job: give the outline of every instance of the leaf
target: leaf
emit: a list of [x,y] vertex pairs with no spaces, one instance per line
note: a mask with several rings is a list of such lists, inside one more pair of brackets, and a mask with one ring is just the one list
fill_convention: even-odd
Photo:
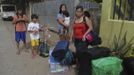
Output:
[[118,47],[118,42],[116,41],[118,41],[116,36],[115,34],[113,41],[114,39],[113,46],[114,46],[113,50],[116,51]]
[[126,39],[127,33],[126,31],[123,37],[124,38],[119,39],[122,40],[118,43],[119,45],[118,50],[122,50],[122,49],[126,44],[127,40]]
[[130,51],[133,44],[131,44],[126,48],[127,49],[123,51],[122,53],[123,57],[125,55]]
[[[120,57],[124,57],[129,51],[130,53],[131,48],[132,50],[133,45],[132,40],[133,42],[134,38],[133,36],[128,42],[127,39],[127,30],[123,35],[122,37],[121,35],[118,37],[121,37],[117,39],[117,36],[115,34],[113,41],[113,49],[114,51],[118,51],[118,56]],[[134,50],[134,49],[133,48],[133,50]],[[134,54],[134,51],[133,52]]]

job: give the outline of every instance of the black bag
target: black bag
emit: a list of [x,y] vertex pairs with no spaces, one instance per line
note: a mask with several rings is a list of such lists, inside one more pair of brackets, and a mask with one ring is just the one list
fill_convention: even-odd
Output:
[[92,31],[90,33],[93,37],[93,41],[88,44],[92,46],[99,45],[102,43],[101,37],[99,37],[99,36],[96,32]]
[[44,42],[40,42],[38,49],[39,49],[41,55],[42,54],[49,53],[49,48],[48,44]]
[[129,75],[130,75],[134,74],[134,57],[127,57],[123,59],[123,61],[122,65],[124,70],[123,71]]
[[106,57],[110,56],[110,52],[111,52],[109,48],[105,47],[94,47],[89,49],[88,50],[88,51],[91,55],[91,59],[95,59],[99,58]]

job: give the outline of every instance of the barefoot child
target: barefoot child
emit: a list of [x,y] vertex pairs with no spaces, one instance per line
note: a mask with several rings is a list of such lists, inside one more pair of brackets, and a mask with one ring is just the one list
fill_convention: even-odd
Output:
[[40,29],[38,21],[38,16],[35,14],[34,13],[31,17],[32,21],[33,22],[29,23],[28,27],[28,31],[30,34],[31,41],[32,51],[32,58],[35,58],[38,52],[39,40],[40,37],[39,32]]

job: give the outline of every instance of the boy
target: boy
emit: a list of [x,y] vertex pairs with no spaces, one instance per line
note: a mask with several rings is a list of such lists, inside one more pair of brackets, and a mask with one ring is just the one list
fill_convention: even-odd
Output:
[[32,21],[33,22],[29,23],[28,27],[28,31],[30,34],[31,41],[32,51],[32,58],[35,58],[38,52],[39,40],[40,37],[39,32],[40,29],[38,21],[38,16],[35,14],[34,13],[31,17]]
[[13,18],[13,23],[15,27],[15,37],[17,49],[18,49],[17,54],[19,55],[21,51],[20,45],[20,41],[22,41],[24,46],[25,46],[26,49],[26,24],[28,21],[28,17],[24,14],[23,14],[21,9],[18,9],[16,14]]

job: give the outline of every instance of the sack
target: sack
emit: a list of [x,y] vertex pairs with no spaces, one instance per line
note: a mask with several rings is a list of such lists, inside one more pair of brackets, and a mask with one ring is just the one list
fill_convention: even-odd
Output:
[[89,49],[88,48],[88,53],[91,54],[91,59],[96,59],[104,57],[106,57],[110,56],[110,52],[111,52],[109,48],[105,47],[94,47]]
[[99,45],[103,42],[102,41],[98,34],[96,32],[92,31],[86,35],[86,40],[89,44],[90,45],[92,46]]
[[124,69],[124,73],[125,72],[129,75],[134,74],[134,57],[127,57],[123,59],[123,64],[122,64]]
[[120,75],[120,73],[121,73],[123,69],[121,64],[122,62],[122,60],[116,57],[105,57],[107,58],[102,58],[95,60],[92,61],[93,75]]

